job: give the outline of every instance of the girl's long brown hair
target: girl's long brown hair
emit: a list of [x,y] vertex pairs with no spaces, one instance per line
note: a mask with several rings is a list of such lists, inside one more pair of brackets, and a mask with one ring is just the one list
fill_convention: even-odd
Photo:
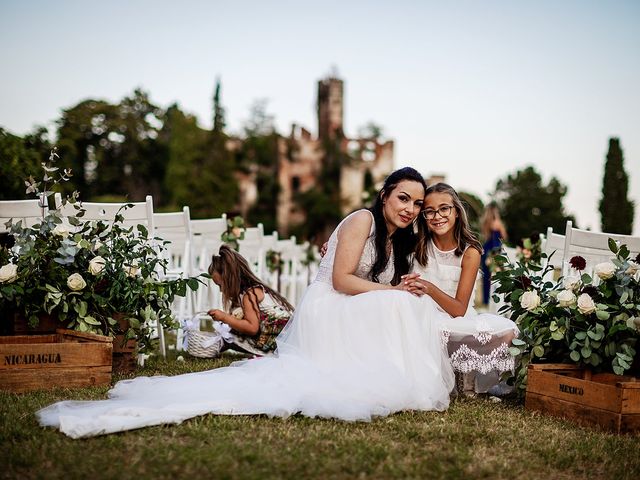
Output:
[[[461,200],[457,193],[450,185],[443,183],[437,183],[427,188],[425,195],[425,199],[432,193],[445,193],[450,195],[455,209],[457,213],[457,219],[454,228],[454,238],[457,244],[454,252],[456,256],[461,256],[468,247],[474,248],[482,253],[483,249],[480,242],[469,226],[468,216]],[[429,242],[433,236],[428,227],[426,219],[421,215],[417,219],[419,240],[416,246],[415,258],[421,266],[426,266],[428,262],[428,256],[427,247]]]
[[[222,245],[219,250],[219,255],[213,255],[208,271],[209,275],[213,275],[214,271],[221,276],[221,283],[220,287],[225,308],[231,310],[238,307],[242,307],[242,295],[246,293],[254,287],[261,287],[264,291],[272,296],[277,303],[290,312],[294,310],[290,303],[281,295],[262,282],[252,271],[245,258],[237,252],[226,245]],[[252,291],[248,293],[252,305],[258,313],[259,312],[257,295]]]

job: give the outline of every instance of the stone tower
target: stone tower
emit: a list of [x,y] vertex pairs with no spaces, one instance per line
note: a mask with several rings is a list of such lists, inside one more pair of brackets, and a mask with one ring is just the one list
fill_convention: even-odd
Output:
[[342,80],[331,76],[318,82],[318,101],[317,105],[318,115],[318,136],[320,140],[328,140],[343,135],[343,93],[344,85]]

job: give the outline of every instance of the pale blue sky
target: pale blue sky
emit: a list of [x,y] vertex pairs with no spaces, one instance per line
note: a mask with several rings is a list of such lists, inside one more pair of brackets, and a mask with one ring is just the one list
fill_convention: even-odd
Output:
[[89,97],[117,101],[139,86],[150,92],[152,101],[163,106],[177,101],[184,110],[196,114],[204,126],[210,126],[211,96],[216,75],[221,76],[230,132],[239,132],[255,98],[267,98],[280,132],[287,134],[293,121],[316,132],[315,105],[316,82],[335,66],[345,82],[346,133],[353,136],[369,119],[379,123],[396,143],[396,166],[413,165],[425,174],[443,172],[454,187],[478,193],[485,201],[500,176],[532,163],[547,179],[554,174],[570,187],[566,204],[581,226],[599,230],[597,206],[601,188],[603,166],[610,135],[620,137],[631,182],[631,195],[637,204],[634,232],[640,232],[640,1],[460,1],[456,2],[362,1],[225,1],[58,1],[0,0],[0,125],[19,135],[58,118],[60,110]]

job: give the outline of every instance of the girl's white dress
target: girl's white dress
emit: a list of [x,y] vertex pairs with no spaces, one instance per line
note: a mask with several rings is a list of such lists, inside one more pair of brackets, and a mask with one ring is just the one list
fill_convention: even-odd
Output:
[[[518,335],[518,328],[512,320],[497,315],[486,313],[478,314],[473,307],[475,295],[472,293],[465,316],[453,318],[438,306],[439,314],[438,319],[441,329],[443,343],[447,345],[452,366],[456,370],[464,373],[475,372],[482,374],[497,373],[514,370],[514,358],[508,351],[511,339]],[[462,269],[461,266],[463,255],[456,256],[454,251],[440,251],[431,240],[427,246],[428,260],[425,268],[414,260],[413,271],[432,283],[450,296],[455,297]],[[433,303],[430,298],[422,297],[428,303]]]
[[[311,417],[325,417],[352,421],[365,420],[403,410],[445,410],[449,404],[449,395],[454,383],[453,371],[439,333],[440,325],[429,319],[438,314],[433,302],[416,302],[414,296],[406,292],[392,290],[378,291],[352,296],[341,294],[332,288],[332,270],[340,224],[329,240],[327,253],[321,263],[317,277],[307,290],[295,314],[278,338],[278,356],[260,358],[238,362],[229,367],[171,377],[140,377],[119,382],[109,392],[109,399],[98,401],[62,401],[36,412],[41,425],[56,427],[73,438],[93,436],[166,423],[177,423],[201,414],[261,414],[283,417],[298,413]],[[366,278],[375,257],[373,226],[355,275]],[[394,273],[392,261],[380,277],[381,282],[389,283]]]

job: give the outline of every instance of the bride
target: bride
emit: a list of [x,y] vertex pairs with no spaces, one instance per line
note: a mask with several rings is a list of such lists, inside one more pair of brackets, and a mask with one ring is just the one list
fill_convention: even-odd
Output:
[[62,401],[36,412],[41,425],[55,427],[75,439],[167,423],[179,423],[189,418],[209,413],[232,415],[261,414],[283,417],[298,413],[311,417],[335,418],[349,421],[366,420],[404,410],[446,410],[454,381],[453,372],[445,348],[441,342],[438,323],[426,321],[425,308],[436,309],[435,303],[416,302],[401,277],[409,272],[409,256],[415,245],[413,222],[422,208],[426,187],[424,180],[415,169],[406,167],[394,172],[388,177],[371,210],[360,210],[351,214],[340,223],[331,236],[316,279],[308,288],[293,318],[278,338],[278,356],[237,362],[228,367],[171,377],[142,377],[118,382],[109,392],[107,401]]

